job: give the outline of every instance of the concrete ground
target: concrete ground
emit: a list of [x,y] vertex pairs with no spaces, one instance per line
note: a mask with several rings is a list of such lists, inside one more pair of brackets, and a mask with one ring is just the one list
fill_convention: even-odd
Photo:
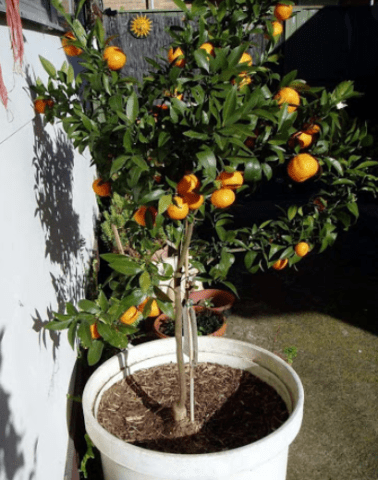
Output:
[[252,275],[244,275],[240,272],[234,276],[241,297],[228,317],[227,337],[248,341],[284,356],[285,348],[295,346],[298,353],[292,365],[301,378],[305,392],[304,418],[301,430],[290,449],[287,480],[378,480],[378,246],[372,231],[357,229],[342,236],[336,246],[320,255],[310,255],[299,263],[297,272],[288,269]]

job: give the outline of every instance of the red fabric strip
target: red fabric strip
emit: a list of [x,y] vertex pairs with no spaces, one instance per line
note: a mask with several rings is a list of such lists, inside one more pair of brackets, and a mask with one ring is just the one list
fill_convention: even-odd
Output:
[[19,0],[6,0],[6,17],[8,26],[9,26],[14,59],[16,63],[19,62],[20,67],[22,66],[24,51],[24,46],[22,30],[22,24],[20,15]]

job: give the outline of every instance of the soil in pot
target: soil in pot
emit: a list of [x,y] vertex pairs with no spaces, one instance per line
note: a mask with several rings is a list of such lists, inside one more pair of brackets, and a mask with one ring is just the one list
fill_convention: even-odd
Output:
[[[206,335],[210,335],[219,330],[223,326],[224,322],[223,316],[216,313],[208,309],[200,308],[196,307],[196,312],[197,330],[199,336]],[[169,337],[175,337],[175,324],[174,320],[170,319],[165,319],[159,326],[159,331],[165,335]]]
[[[200,363],[195,368],[195,423],[187,421],[177,429],[170,416],[170,408],[176,398],[177,366],[173,363],[138,371],[117,383],[104,393],[99,406],[97,419],[104,428],[117,437],[127,442],[146,449],[170,453],[196,454],[218,452],[240,447],[261,439],[274,431],[286,421],[289,415],[285,403],[274,389],[249,372],[242,370],[211,363]],[[189,376],[187,367],[187,383],[189,389]]]

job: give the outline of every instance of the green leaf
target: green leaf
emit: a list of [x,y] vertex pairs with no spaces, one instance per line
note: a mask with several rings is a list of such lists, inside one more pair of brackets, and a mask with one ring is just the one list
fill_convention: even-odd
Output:
[[134,123],[137,117],[139,112],[139,108],[138,99],[135,92],[133,92],[129,97],[127,101],[126,108],[126,114],[128,118],[131,123]]
[[40,55],[39,54],[39,58],[43,67],[50,77],[55,78],[57,73],[55,68],[50,61],[49,61]]
[[77,322],[75,321],[74,323],[73,321],[69,327],[67,334],[68,341],[72,349],[74,349],[75,345],[76,335],[77,326]]
[[103,48],[105,44],[105,31],[101,20],[99,19],[101,18],[97,18],[96,21],[94,29],[96,38],[98,39],[99,45],[99,46]]
[[148,290],[151,284],[151,278],[148,272],[146,271],[145,271],[140,275],[139,280],[139,284],[142,291],[142,292],[146,293]]
[[107,311],[109,307],[109,303],[105,294],[102,290],[101,290],[98,297],[98,304],[103,312],[105,312]]
[[74,70],[71,64],[68,66],[67,75],[67,83],[71,84],[73,82],[74,78]]
[[99,340],[95,340],[89,348],[87,356],[88,365],[91,366],[95,365],[101,358],[104,346],[103,342]]
[[81,23],[78,19],[74,19],[72,24],[74,33],[77,40],[82,46],[86,46],[86,33],[84,28]]
[[217,163],[216,158],[212,150],[208,149],[195,153],[199,161],[200,165],[204,168],[205,172],[205,175],[211,179],[215,179],[216,175],[216,165]]
[[183,1],[181,0],[173,0],[173,1],[178,8],[186,13],[190,13],[187,7]]
[[209,73],[209,60],[207,52],[203,49],[199,49],[194,52],[194,55],[197,65],[205,70]]
[[203,133],[197,132],[193,130],[188,130],[183,133],[186,137],[202,140],[206,140],[209,138],[208,135]]
[[44,328],[48,329],[49,330],[63,330],[67,328],[71,325],[72,319],[70,318],[69,320],[63,321],[52,321],[46,324]]
[[95,314],[100,312],[100,308],[93,302],[89,300],[85,299],[83,299],[78,302],[78,304],[79,308],[84,311],[93,314]]
[[295,216],[296,216],[298,208],[296,205],[293,205],[289,207],[287,215],[290,222]]
[[224,123],[235,111],[237,102],[237,86],[234,86],[234,87],[230,89],[226,97],[223,109],[223,119]]
[[158,214],[163,214],[171,204],[172,202],[172,195],[165,195],[161,197],[160,197],[158,205]]
[[79,312],[77,310],[71,302],[67,302],[66,305],[66,311],[68,315],[75,315]]
[[245,164],[244,177],[245,181],[249,182],[250,181],[256,182],[261,180],[262,176],[262,170],[261,165],[257,158],[253,157]]
[[347,206],[348,210],[357,218],[359,217],[359,211],[357,203],[353,202],[355,203],[348,203]]
[[253,266],[254,262],[258,255],[258,252],[251,250],[245,255],[244,260],[245,267],[246,267],[248,271]]
[[140,200],[140,204],[142,205],[153,202],[157,200],[166,193],[165,192],[165,191],[161,189],[157,189],[150,192],[143,196]]
[[120,170],[128,159],[130,157],[123,155],[122,155],[118,157],[112,162],[111,170],[110,171],[110,175],[112,175]]
[[84,322],[80,324],[78,329],[77,332],[78,337],[79,337],[82,344],[85,348],[89,348],[92,344],[92,340],[89,323],[85,322]]
[[358,169],[362,169],[367,168],[369,167],[378,165],[378,161],[367,161],[363,162],[354,168]]
[[[140,265],[129,258],[127,257],[122,257],[110,263],[109,266],[114,270],[127,276],[132,276],[142,272],[142,269]],[[106,258],[104,258],[107,254],[103,255],[100,256],[106,260]]]

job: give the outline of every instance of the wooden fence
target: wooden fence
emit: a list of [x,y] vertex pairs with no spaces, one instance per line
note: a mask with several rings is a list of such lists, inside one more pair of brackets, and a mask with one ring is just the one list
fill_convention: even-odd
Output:
[[[311,8],[297,7],[295,16],[285,22],[285,30],[282,43],[284,59],[278,70],[282,74],[297,68],[299,78],[305,79],[310,85],[322,85],[331,88],[341,81],[350,79],[355,81],[357,89],[366,94],[364,98],[359,104],[361,108],[372,112],[377,111],[378,97],[376,93],[378,82],[378,5],[372,7],[368,6],[356,7],[317,7]],[[115,41],[127,53],[128,61],[123,73],[140,79],[151,69],[144,57],[154,58],[158,55],[166,56],[166,50],[171,41],[170,37],[164,30],[166,26],[182,24],[182,12],[163,13],[151,11],[142,13],[149,17],[153,23],[151,35],[143,39],[137,39],[130,33],[129,22],[138,14],[116,12],[103,16],[107,35],[119,35]],[[257,59],[265,44],[263,35],[254,39],[259,45],[251,51],[253,58]]]

